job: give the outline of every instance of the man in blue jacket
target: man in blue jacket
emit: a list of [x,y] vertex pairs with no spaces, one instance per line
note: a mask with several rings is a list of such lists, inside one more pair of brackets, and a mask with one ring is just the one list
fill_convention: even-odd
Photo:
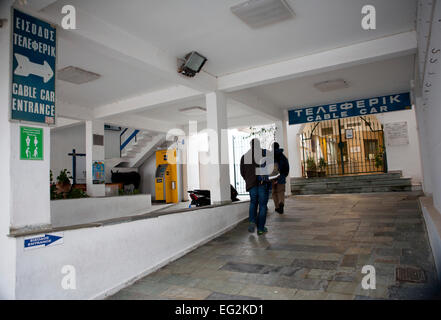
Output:
[[258,170],[266,167],[266,161],[272,161],[271,156],[266,149],[262,149],[258,139],[253,139],[251,142],[251,147],[249,151],[242,156],[240,164],[240,171],[242,176],[246,183],[246,190],[250,193],[249,224],[248,231],[253,233],[257,225],[257,235],[263,235],[268,231],[266,227],[267,205],[271,188],[271,183],[267,175],[261,173],[266,170]]
[[289,174],[289,161],[283,153],[284,150],[280,148],[279,144],[275,141],[272,146],[272,150],[274,154],[274,161],[278,166],[278,168],[280,175],[277,179],[273,181],[272,196],[274,203],[275,207],[275,211],[279,213],[279,214],[283,214],[284,210],[285,190],[286,182],[286,178]]

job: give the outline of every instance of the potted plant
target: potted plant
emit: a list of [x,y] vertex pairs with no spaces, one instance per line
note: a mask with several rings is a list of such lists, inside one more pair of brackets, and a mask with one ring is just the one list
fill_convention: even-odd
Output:
[[323,157],[319,159],[319,163],[318,168],[319,168],[318,175],[320,177],[325,177],[326,175],[326,171],[327,163]]
[[63,169],[57,177],[57,182],[56,186],[57,190],[57,193],[64,194],[70,191],[71,187],[71,183],[70,180],[72,177],[67,169]]
[[384,160],[383,162],[384,156],[384,147],[382,146],[381,145],[378,149],[374,159],[375,161],[375,166],[377,169],[383,166]]
[[316,164],[313,158],[309,157],[306,162],[307,168],[307,177],[309,178],[316,177],[317,175],[316,169],[317,170]]
[[50,172],[50,196],[51,200],[57,199],[57,188],[55,182],[53,180],[53,174],[51,169]]

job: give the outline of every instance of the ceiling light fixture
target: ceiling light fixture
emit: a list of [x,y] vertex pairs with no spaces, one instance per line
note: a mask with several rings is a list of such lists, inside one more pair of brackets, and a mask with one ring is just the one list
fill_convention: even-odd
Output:
[[179,109],[180,112],[185,114],[189,116],[198,116],[205,115],[206,113],[206,108],[198,106],[193,106],[191,107],[190,107]]
[[72,83],[77,84],[81,84],[89,82],[96,80],[101,77],[101,75],[96,73],[91,72],[77,67],[71,66],[69,66],[62,69],[58,70],[57,75],[57,80],[61,80]]
[[337,79],[333,80],[330,80],[317,83],[313,84],[315,88],[322,92],[327,92],[341,89],[350,87],[349,86],[349,85],[345,80],[341,79]]
[[231,12],[251,28],[255,29],[286,20],[294,18],[295,14],[285,0],[249,0],[245,2],[237,5],[230,8]]

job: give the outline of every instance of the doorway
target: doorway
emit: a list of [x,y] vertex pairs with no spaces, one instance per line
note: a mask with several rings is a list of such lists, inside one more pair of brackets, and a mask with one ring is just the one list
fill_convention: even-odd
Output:
[[327,176],[383,172],[387,172],[386,153],[384,141],[383,127],[374,115],[363,116],[339,119],[310,123],[306,124],[301,134],[300,147],[303,177],[306,177],[307,165],[307,161],[311,162],[313,160],[317,167],[322,163],[326,164],[325,168]]

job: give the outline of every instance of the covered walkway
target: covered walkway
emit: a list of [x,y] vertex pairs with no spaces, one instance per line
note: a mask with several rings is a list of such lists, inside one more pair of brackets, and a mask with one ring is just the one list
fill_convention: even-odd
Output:
[[[267,222],[269,232],[264,237],[247,233],[247,220],[240,224],[236,228],[115,294],[109,299],[351,299],[429,299],[441,296],[440,288],[435,287],[436,275],[434,262],[423,218],[419,210],[417,200],[418,192],[344,195],[296,196],[287,199],[285,215],[276,214],[271,207]],[[360,271],[364,265],[373,265],[376,271],[376,290],[365,290],[360,286],[363,275]],[[396,280],[396,273],[399,268],[412,268],[409,279]],[[424,276],[417,279],[418,273]]]

